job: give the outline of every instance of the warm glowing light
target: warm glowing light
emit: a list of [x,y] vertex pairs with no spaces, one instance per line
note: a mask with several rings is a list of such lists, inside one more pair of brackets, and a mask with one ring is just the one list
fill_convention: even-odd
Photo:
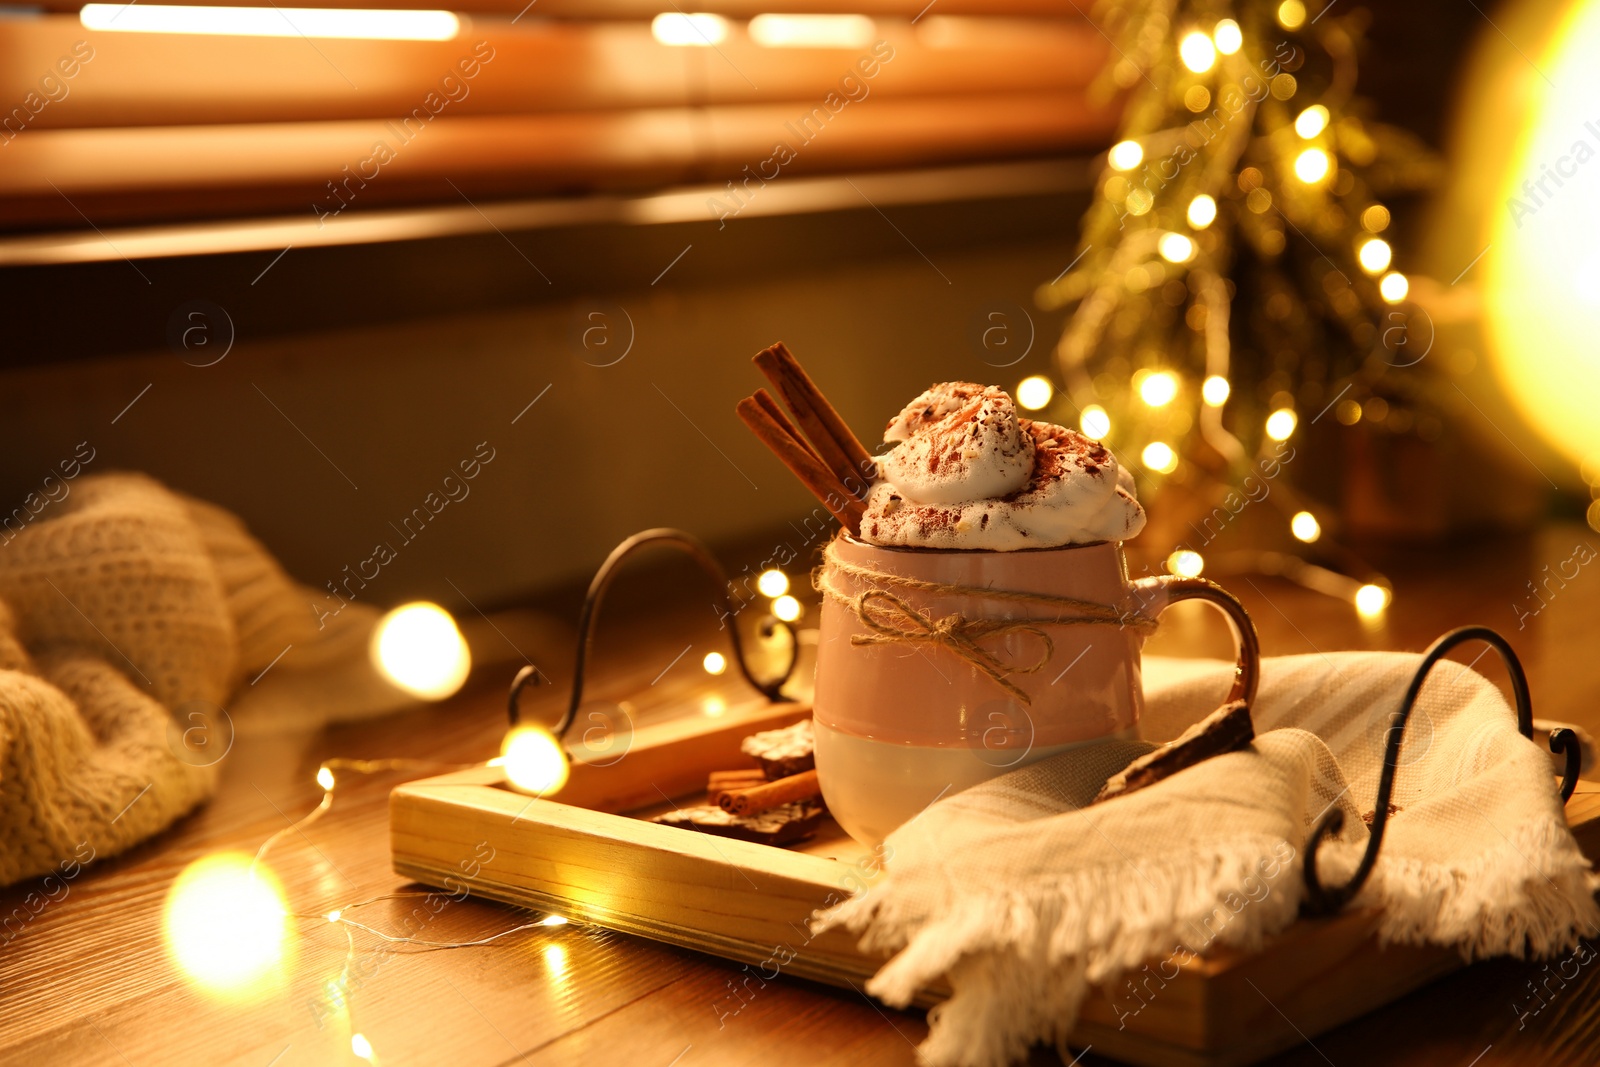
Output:
[[1169,403],[1177,396],[1178,384],[1176,377],[1170,372],[1158,371],[1145,376],[1138,387],[1142,400],[1151,407],[1162,407]]
[[544,946],[543,955],[545,963],[552,976],[558,979],[565,977],[567,967],[567,952],[563,945],[552,943]]
[[1184,577],[1197,577],[1204,571],[1204,558],[1197,552],[1185,549],[1173,552],[1167,559],[1167,567],[1170,573]]
[[403,605],[385,614],[374,631],[371,648],[374,661],[382,673],[396,686],[417,697],[428,700],[444,699],[458,691],[470,672],[471,658],[465,641],[450,614],[438,605],[420,601]]
[[1320,523],[1309,511],[1299,511],[1291,519],[1291,533],[1300,541],[1310,543],[1317,541],[1321,535]]
[[720,717],[727,712],[727,701],[719,694],[711,694],[704,698],[701,705],[702,711],[707,717]]
[[1161,473],[1169,473],[1176,469],[1178,458],[1174,450],[1164,442],[1156,441],[1147,445],[1142,452],[1142,460],[1146,467]]
[[1231,55],[1236,53],[1242,45],[1242,33],[1238,24],[1233,19],[1223,19],[1217,23],[1213,31],[1213,38],[1217,51],[1225,55]]
[[1202,387],[1202,398],[1208,406],[1219,407],[1225,404],[1231,393],[1231,386],[1227,379],[1219,375],[1215,375],[1205,378]]
[[1288,29],[1296,29],[1305,22],[1306,10],[1302,0],[1284,0],[1278,7],[1277,16],[1280,25]]
[[1307,139],[1313,138],[1322,132],[1328,125],[1330,114],[1325,106],[1318,104],[1304,109],[1295,120],[1295,128],[1300,137]]
[[1392,599],[1389,590],[1380,585],[1368,583],[1361,586],[1354,595],[1354,604],[1359,614],[1365,618],[1375,618],[1385,611]]
[[1397,304],[1405,300],[1409,291],[1409,283],[1407,278],[1404,274],[1397,272],[1389,272],[1380,279],[1379,285],[1380,293],[1385,301],[1391,304]]
[[545,728],[533,725],[519,725],[508,732],[502,744],[501,763],[511,784],[520,790],[542,796],[558,792],[566,783],[569,775],[569,762],[564,750],[556,738]]
[[1276,441],[1283,441],[1290,437],[1296,429],[1298,420],[1295,412],[1287,408],[1282,408],[1271,413],[1266,421],[1265,430],[1268,437]]
[[1566,4],[1546,47],[1529,58],[1559,91],[1549,88],[1536,72],[1524,83],[1506,82],[1496,94],[1516,101],[1516,127],[1494,138],[1494,157],[1473,160],[1474,169],[1494,167],[1498,188],[1484,190],[1482,203],[1493,206],[1489,232],[1471,239],[1490,249],[1462,284],[1478,277],[1491,342],[1488,351],[1496,385],[1530,429],[1574,464],[1600,453],[1600,422],[1595,413],[1595,398],[1600,396],[1600,363],[1593,340],[1600,332],[1600,196],[1596,195],[1593,143],[1584,124],[1595,120],[1593,105],[1600,92],[1600,4]]
[[254,864],[250,854],[222,851],[194,861],[179,874],[167,894],[164,916],[166,949],[186,978],[206,993],[227,997],[249,995],[282,960],[287,929],[287,911],[282,887],[268,868]]
[[368,1039],[362,1033],[353,1033],[351,1039],[351,1048],[354,1055],[361,1059],[372,1061],[374,1055],[374,1051]]
[[455,13],[439,10],[327,9],[321,8],[197,6],[91,3],[80,9],[80,23],[87,29],[108,32],[130,32],[285,37],[414,40],[448,40],[456,37],[461,23]]
[[773,615],[784,622],[793,622],[799,619],[803,613],[803,607],[797,599],[790,595],[783,595],[773,601],[771,609]]
[[1015,393],[1018,404],[1027,410],[1039,410],[1049,405],[1054,393],[1054,387],[1048,378],[1037,375],[1024,378],[1018,385]]
[[727,38],[728,22],[719,15],[707,13],[694,13],[670,12],[656,15],[651,24],[652,33],[657,42],[671,46],[710,47],[721,43]]
[[747,30],[754,43],[767,47],[835,48],[862,48],[876,40],[877,30],[872,19],[863,15],[760,14],[751,19]]
[[727,659],[719,652],[711,651],[704,656],[702,662],[703,669],[708,673],[714,675],[720,675],[724,673],[727,667]]
[[1214,198],[1206,194],[1199,194],[1192,200],[1187,210],[1187,220],[1190,226],[1198,230],[1205,229],[1214,221],[1217,212]]
[[1169,262],[1176,264],[1185,263],[1193,257],[1195,248],[1192,240],[1186,236],[1177,233],[1167,232],[1159,239],[1158,250],[1161,256]]
[[1331,161],[1328,153],[1319,148],[1307,148],[1297,156],[1294,165],[1295,174],[1303,183],[1314,184],[1326,178],[1331,168]]
[[1137,141],[1126,140],[1116,144],[1109,150],[1108,161],[1112,169],[1120,171],[1128,171],[1138,167],[1143,158],[1143,148]]
[[540,925],[547,927],[554,927],[567,925],[570,921],[566,916],[552,914],[547,916],[541,921]]
[[335,777],[332,771],[326,766],[321,766],[316,773],[315,779],[319,787],[326,791],[331,791],[334,787],[335,781]]
[[336,909],[329,912],[324,916],[327,921],[331,923],[337,923],[340,919],[342,915],[342,910]]
[[772,598],[781,596],[788,591],[790,584],[789,578],[783,571],[776,569],[769,569],[762,572],[757,580],[757,588],[762,595]]
[[1194,73],[1204,73],[1212,67],[1215,61],[1216,50],[1210,37],[1201,32],[1191,32],[1181,40],[1179,48],[1180,57],[1185,66]]
[[1363,269],[1370,274],[1379,274],[1386,270],[1390,264],[1392,253],[1390,245],[1380,238],[1373,237],[1362,243],[1358,250],[1358,258]]
[[1361,221],[1363,228],[1372,233],[1378,233],[1387,228],[1391,220],[1391,215],[1388,209],[1382,204],[1372,204],[1362,212]]
[[1080,417],[1080,430],[1091,439],[1100,440],[1109,434],[1111,425],[1108,413],[1100,405],[1088,405],[1082,411]]

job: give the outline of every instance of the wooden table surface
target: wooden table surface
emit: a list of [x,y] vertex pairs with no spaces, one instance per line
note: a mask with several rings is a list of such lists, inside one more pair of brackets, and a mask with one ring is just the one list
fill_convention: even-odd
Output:
[[[142,847],[88,868],[0,949],[0,1062],[22,1064],[237,1064],[256,1067],[360,1063],[350,1047],[353,1032],[369,1040],[377,1063],[388,1065],[624,1064],[628,1067],[819,1064],[909,1065],[927,1026],[919,1013],[888,1011],[859,995],[780,977],[734,1015],[717,1017],[735,965],[642,940],[575,925],[525,930],[480,948],[385,947],[378,939],[356,932],[357,979],[337,986],[349,950],[341,929],[319,919],[293,920],[281,964],[247,996],[220,998],[187,982],[166,952],[162,905],[175,877],[190,861],[222,849],[252,853],[267,837],[317,805],[316,766],[326,757],[410,757],[470,762],[492,755],[504,730],[503,689],[509,670],[501,667],[446,704],[365,723],[236,739],[212,802]],[[1221,575],[1255,615],[1267,655],[1355,648],[1419,649],[1445,629],[1473,621],[1507,632],[1528,668],[1537,714],[1600,729],[1600,580],[1586,570],[1535,606],[1526,583],[1599,536],[1579,525],[1551,525],[1535,536],[1425,554],[1393,568],[1397,599],[1382,624],[1362,624],[1350,606],[1273,579]],[[1524,1018],[1538,965],[1504,959],[1477,965],[1273,1060],[1282,1064],[1555,1065],[1600,1063],[1600,968],[1588,968]],[[386,792],[402,775],[342,778],[331,813],[278,843],[268,859],[295,911],[311,914],[409,888],[389,867]],[[597,698],[629,700],[639,718],[716,712],[716,700],[748,696],[731,674],[712,680],[698,666],[703,652],[720,646],[708,611],[681,618],[653,614],[636,624],[607,624],[594,670]],[[528,914],[472,899],[445,906],[419,936],[442,941],[474,940],[518,926]],[[1185,604],[1169,616],[1149,651],[1182,655],[1226,655],[1221,625]],[[564,692],[570,648],[528,649],[558,685],[535,693],[529,709],[551,713]],[[391,932],[417,901],[397,898],[361,908],[362,922]],[[0,892],[0,915],[19,907],[33,883]],[[1479,669],[1502,678],[1486,657]],[[1091,1050],[1079,1063],[1104,1063]]]

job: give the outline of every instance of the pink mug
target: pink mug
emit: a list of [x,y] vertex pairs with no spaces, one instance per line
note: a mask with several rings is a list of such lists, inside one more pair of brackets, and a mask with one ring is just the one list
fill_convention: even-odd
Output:
[[1253,700],[1259,677],[1259,645],[1253,625],[1242,605],[1221,587],[1204,579],[1164,575],[1130,581],[1120,542],[1003,552],[874,547],[841,532],[832,543],[819,579],[823,592],[814,702],[816,765],[824,798],[837,822],[856,840],[871,847],[939,797],[1069,749],[1105,740],[1136,738],[1143,707],[1140,654],[1145,637],[1166,605],[1187,599],[1205,599],[1224,612],[1235,631],[1239,661],[1230,700]]

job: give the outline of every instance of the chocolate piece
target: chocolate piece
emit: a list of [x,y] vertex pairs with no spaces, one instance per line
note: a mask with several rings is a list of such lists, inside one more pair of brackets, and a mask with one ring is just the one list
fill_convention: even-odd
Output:
[[656,816],[650,821],[723,837],[770,845],[785,845],[813,835],[826,812],[819,803],[797,802],[768,810],[752,816],[738,816],[709,805],[677,809]]
[[768,780],[775,780],[814,769],[814,736],[811,718],[807,718],[786,728],[761,732],[744,739],[740,751],[757,759]]
[[1192,726],[1170,744],[1141,756],[1108,780],[1093,801],[1098,803],[1145,788],[1214,756],[1247,747],[1255,737],[1248,707],[1243,701],[1235,701],[1219,708]]

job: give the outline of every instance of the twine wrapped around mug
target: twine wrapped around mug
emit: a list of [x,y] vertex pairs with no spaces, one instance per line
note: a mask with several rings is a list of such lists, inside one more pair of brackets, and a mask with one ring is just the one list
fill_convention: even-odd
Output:
[[[1155,618],[1138,611],[1123,611],[1111,606],[1066,596],[935,582],[903,576],[844,561],[831,543],[824,549],[824,565],[813,575],[813,585],[821,594],[846,606],[871,633],[853,635],[850,642],[856,646],[900,643],[941,645],[970,663],[1021,703],[1031,706],[1031,697],[1006,675],[1036,673],[1053,657],[1054,644],[1042,625],[1117,624],[1147,635],[1157,627]],[[1061,613],[1049,618],[999,619],[970,619],[956,612],[939,618],[917,608],[883,585],[940,595],[1015,601],[1059,608]],[[976,643],[986,637],[1025,632],[1039,638],[1045,648],[1036,661],[1024,665],[1008,664]],[[835,572],[865,583],[880,583],[853,596],[837,588],[829,578]]]

